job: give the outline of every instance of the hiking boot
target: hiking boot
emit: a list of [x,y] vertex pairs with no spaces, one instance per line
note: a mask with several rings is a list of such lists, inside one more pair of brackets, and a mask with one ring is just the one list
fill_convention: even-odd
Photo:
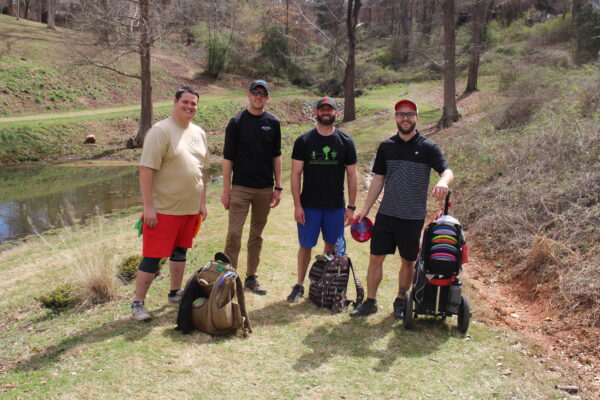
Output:
[[293,286],[292,291],[288,297],[287,296],[287,301],[291,303],[297,303],[304,295],[304,287],[301,285],[295,284],[297,285]]
[[173,306],[178,306],[180,303],[182,298],[182,294],[183,292],[180,288],[173,296],[169,295],[168,296],[168,300],[167,304]]
[[152,318],[150,314],[148,312],[143,303],[132,303],[131,309],[132,317],[135,320],[141,322],[147,322],[151,320]]
[[396,298],[393,304],[393,314],[396,319],[402,319],[404,318],[405,306],[405,299],[403,298],[396,297]]
[[376,300],[372,299],[368,299],[364,302],[357,308],[350,313],[350,317],[363,317],[376,313],[378,309],[378,305]]
[[259,282],[258,281],[257,276],[253,275],[255,276],[249,276],[245,278],[245,280],[244,287],[255,294],[260,295],[264,295],[266,294],[266,290],[262,289]]

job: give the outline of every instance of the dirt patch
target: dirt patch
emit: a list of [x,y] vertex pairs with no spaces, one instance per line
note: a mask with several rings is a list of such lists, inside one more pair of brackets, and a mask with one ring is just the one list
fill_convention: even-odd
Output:
[[511,282],[503,282],[499,277],[499,270],[503,268],[502,264],[484,260],[475,244],[471,244],[470,262],[465,266],[464,276],[474,289],[476,296],[475,302],[483,305],[486,310],[479,318],[488,324],[506,327],[529,338],[539,346],[549,358],[561,361],[579,376],[580,380],[576,385],[583,391],[582,398],[599,398],[600,394],[600,329],[581,326],[573,321],[562,309],[552,302],[550,294],[543,288],[531,284],[529,280],[515,280]]

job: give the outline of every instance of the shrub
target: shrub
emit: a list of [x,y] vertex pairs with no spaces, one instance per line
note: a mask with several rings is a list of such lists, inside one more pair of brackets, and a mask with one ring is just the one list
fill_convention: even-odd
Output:
[[231,49],[231,44],[225,36],[218,32],[212,32],[209,36],[207,43],[208,61],[208,68],[207,66],[206,74],[216,79],[220,73],[226,68],[228,62]]
[[[135,279],[136,273],[139,265],[142,259],[142,255],[132,255],[124,258],[118,268],[118,272],[117,274],[118,278],[127,283]],[[162,267],[166,262],[166,258],[160,259],[159,267]],[[160,268],[159,271],[160,274]]]
[[578,31],[575,55],[575,60],[579,63],[585,63],[597,58],[600,50],[600,10],[594,8],[592,4],[588,3],[583,7],[581,11],[577,16],[575,22]]
[[106,246],[99,246],[78,256],[80,265],[79,276],[81,295],[84,300],[95,303],[108,301],[116,297],[116,291],[118,284],[116,273],[115,266],[112,262],[113,258],[112,252]]
[[61,285],[43,295],[35,298],[36,300],[40,302],[43,307],[50,309],[56,312],[69,308],[78,303],[79,299],[76,294],[75,287],[72,283],[65,283]]
[[508,90],[515,82],[517,78],[517,71],[513,68],[507,68],[500,73],[500,77],[498,83],[498,89],[500,92],[504,92]]

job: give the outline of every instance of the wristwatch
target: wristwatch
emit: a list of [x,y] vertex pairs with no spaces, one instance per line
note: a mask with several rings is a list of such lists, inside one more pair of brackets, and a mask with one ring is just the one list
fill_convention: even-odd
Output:
[[283,189],[284,188],[275,186],[274,189],[275,190],[279,191],[283,191]]
[[346,208],[351,210],[354,211],[356,210],[356,206],[351,205],[347,205],[347,206]]

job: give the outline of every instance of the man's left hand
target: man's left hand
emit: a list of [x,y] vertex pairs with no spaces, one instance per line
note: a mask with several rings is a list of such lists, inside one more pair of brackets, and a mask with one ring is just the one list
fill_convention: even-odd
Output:
[[275,208],[278,204],[279,205],[281,197],[281,191],[279,190],[273,190],[272,199],[270,205],[271,208]]
[[348,208],[346,208],[344,218],[345,227],[351,225],[354,221],[354,210],[352,210]]
[[443,201],[446,197],[449,191],[448,185],[446,183],[442,182],[438,182],[433,188],[432,193],[434,197],[440,201]]

